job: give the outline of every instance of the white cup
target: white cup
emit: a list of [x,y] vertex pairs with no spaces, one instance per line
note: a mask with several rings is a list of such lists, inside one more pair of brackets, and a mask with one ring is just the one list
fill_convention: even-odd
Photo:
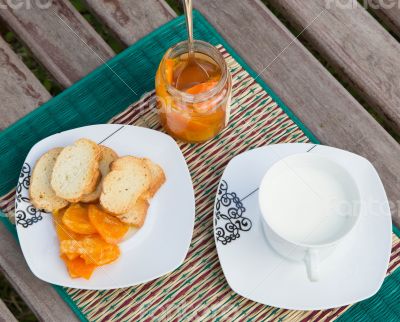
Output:
[[266,237],[273,249],[287,259],[305,262],[309,279],[313,281],[319,280],[319,273],[320,261],[329,256],[336,247],[353,229],[356,225],[360,216],[360,194],[357,186],[351,174],[342,166],[326,157],[311,153],[301,153],[284,158],[273,165],[263,177],[259,191],[259,203],[263,219],[263,226]]

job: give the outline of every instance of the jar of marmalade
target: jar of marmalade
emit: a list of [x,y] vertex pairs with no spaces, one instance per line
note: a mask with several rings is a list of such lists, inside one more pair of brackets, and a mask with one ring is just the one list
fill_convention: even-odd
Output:
[[224,58],[216,48],[208,43],[196,40],[193,44],[193,51],[190,57],[188,53],[188,45],[187,41],[179,43],[168,50],[164,56],[157,71],[155,84],[158,110],[163,127],[172,136],[187,142],[196,143],[203,142],[211,139],[219,133],[227,124],[229,119],[232,84],[231,76]]

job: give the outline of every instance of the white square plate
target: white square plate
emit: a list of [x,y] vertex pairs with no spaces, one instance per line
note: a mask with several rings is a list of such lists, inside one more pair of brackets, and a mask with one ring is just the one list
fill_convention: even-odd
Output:
[[[27,157],[18,182],[16,201],[16,226],[21,247],[25,258],[32,272],[39,278],[47,282],[63,286],[84,289],[111,289],[131,286],[152,280],[176,269],[184,260],[188,250],[192,236],[195,212],[194,194],[190,175],[184,158],[176,142],[169,136],[160,132],[141,127],[114,125],[96,125],[79,128],[56,134],[41,141],[32,148]],[[136,232],[130,232],[120,245],[121,255],[116,262],[97,268],[89,280],[70,278],[63,262],[59,256],[59,245],[51,215],[35,209],[30,202],[28,192],[31,172],[38,158],[44,153],[52,148],[66,146],[83,137],[105,145],[115,150],[120,156],[129,155],[149,158],[163,167],[167,180],[152,200],[144,226]]]
[[[239,294],[254,301],[281,308],[300,310],[319,310],[343,306],[363,300],[375,294],[379,289],[385,278],[391,251],[391,236],[392,232],[391,215],[387,198],[381,181],[375,169],[369,161],[352,153],[329,147],[310,144],[280,144],[252,150],[235,157],[228,165],[220,182],[214,210],[214,231],[218,254],[224,274],[231,288]],[[359,188],[361,197],[361,216],[357,226],[329,257],[322,262],[320,268],[321,276],[318,282],[309,282],[304,263],[289,261],[274,252],[268,244],[261,227],[261,215],[258,204],[258,188],[263,176],[272,165],[280,159],[293,154],[305,152],[320,154],[332,159],[347,169],[353,176]]]

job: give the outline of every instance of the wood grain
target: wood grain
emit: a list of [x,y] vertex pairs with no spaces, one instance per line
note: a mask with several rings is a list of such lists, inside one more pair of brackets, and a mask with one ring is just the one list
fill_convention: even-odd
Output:
[[[398,145],[370,116],[360,105],[313,57],[298,41],[292,42],[292,36],[272,14],[258,1],[220,0],[199,0],[194,3],[216,27],[219,31],[250,64],[259,73],[268,65],[273,62],[264,72],[261,77],[277,92],[302,120],[324,143],[353,151],[369,158],[376,165],[391,199],[398,200],[400,184],[396,179],[400,174],[399,158],[400,152]],[[102,62],[70,31],[50,13],[44,14],[42,12],[2,10],[0,14],[28,45],[39,59],[65,87],[86,74]],[[0,225],[0,268],[41,320],[50,321],[75,321],[76,317],[51,286],[36,279],[28,269],[19,247],[4,226]],[[162,8],[155,6],[148,8],[139,1],[98,1],[102,4],[96,5],[95,0],[87,0],[89,5],[126,44],[130,44],[144,35],[173,15],[168,9],[163,13]],[[56,8],[67,8],[65,18],[73,21],[73,29],[104,58],[111,57],[113,53],[70,6],[67,2],[54,1]],[[129,21],[123,29],[118,23],[118,10],[111,11],[104,3],[116,3],[121,5],[123,14],[129,12]],[[136,8],[141,8],[143,14],[136,16]],[[396,214],[395,219],[399,225],[400,219]],[[116,18],[108,14],[115,11]]]
[[93,13],[106,24],[109,29],[126,45],[130,45],[171,19],[176,16],[175,12],[164,1],[160,0],[134,1],[128,0],[84,0]]
[[[111,50],[66,1],[53,1],[53,7],[45,11],[38,9],[20,12],[24,9],[12,10],[1,10],[0,15],[19,35],[44,65],[63,86],[68,86],[89,72],[114,54]],[[52,286],[37,279],[30,271],[23,257],[19,246],[9,232],[0,223],[0,269],[37,316],[44,321],[76,321],[77,319],[66,303],[61,299]],[[9,125],[49,99],[50,95],[1,38],[0,40],[0,94],[5,104],[0,105],[0,127],[4,127]],[[151,1],[153,6],[149,8],[149,2],[132,2],[126,1],[121,7],[124,13],[129,13],[130,17],[125,26],[113,21],[112,11],[105,12],[104,19],[110,14],[108,21],[113,30],[128,45],[150,32],[175,16],[174,12],[162,1]],[[103,59],[99,59],[84,43],[91,46]],[[96,10],[112,10],[107,6],[102,8],[100,3]],[[0,319],[8,313],[0,307]],[[74,31],[73,32],[59,19],[57,15],[67,23]],[[77,32],[82,41],[73,33]],[[112,1],[104,1],[104,5]],[[118,10],[114,13],[118,16]]]
[[0,268],[5,277],[8,279],[14,288],[22,297],[39,319],[43,321],[79,321],[66,303],[62,300],[56,291],[51,285],[40,280],[34,276],[28,267],[22,254],[20,247],[14,238],[4,225],[0,223]]
[[[66,1],[53,1],[52,7],[47,10],[42,10],[35,8],[28,10],[21,8],[17,10],[1,10],[0,15],[31,49],[41,62],[63,86],[67,87],[115,54],[94,31]],[[20,249],[11,235],[4,226],[0,224],[0,269],[37,316],[44,321],[77,321],[76,317],[65,302],[61,299],[52,286],[37,279],[30,271],[23,257]],[[5,104],[0,105],[0,127],[6,127],[52,97],[12,51],[4,41],[0,38],[0,94]],[[149,7],[142,2],[126,2],[122,9],[131,15],[124,30],[123,26],[114,25],[111,18],[109,23],[125,43],[129,44],[135,41],[175,16],[172,10],[162,2],[153,1],[153,7]],[[8,313],[0,307],[0,319]],[[111,9],[107,7],[102,9]]]
[[49,100],[51,96],[43,86],[10,48],[6,42],[0,36],[0,95],[1,99],[0,110],[0,130],[13,123],[40,105]]
[[0,321],[3,322],[15,322],[17,321],[13,314],[10,311],[1,299],[0,300]]
[[[398,144],[315,58],[304,47],[282,24],[260,1],[256,0],[243,1],[239,0],[198,0],[195,5],[235,49],[250,65],[285,102],[311,131],[325,144],[354,152],[368,158],[378,170],[390,199],[396,206],[400,193],[400,161],[400,148]],[[400,216],[394,206],[392,214],[396,223],[400,225]]]
[[[353,6],[338,5],[341,2],[327,1],[313,0],[306,1],[298,0],[269,0],[270,4],[290,21],[300,31],[307,28],[302,35],[338,73],[340,77],[347,81],[355,92],[365,100],[384,120],[388,126],[400,134],[400,44],[355,0]],[[318,14],[321,14],[315,22],[308,26]]]
[[383,0],[368,0],[368,8],[374,12],[382,21],[385,26],[399,37],[400,37],[400,2],[397,0],[381,1]]
[[19,2],[23,6],[11,6],[7,3],[16,3],[4,0],[0,0],[0,4],[4,7],[0,11],[0,16],[8,25],[32,51],[37,58],[49,71],[62,86],[68,87],[114,55],[113,51],[80,14],[74,8],[69,1],[61,0],[52,0],[50,7],[45,9],[39,8],[37,4],[46,3],[43,1],[29,1],[31,8],[28,8],[25,1]]
[[[37,279],[28,268],[19,246],[12,235],[8,232],[4,225],[0,223],[0,270],[26,302],[37,317],[44,321],[59,321],[62,316],[62,320],[71,321],[77,321],[77,319],[68,306],[60,297],[52,286]],[[17,120],[51,98],[51,96],[42,85],[9,47],[7,43],[0,37],[0,96],[2,100],[2,104],[0,104],[0,129],[4,128]],[[10,313],[1,301],[0,306],[0,321],[16,321]]]

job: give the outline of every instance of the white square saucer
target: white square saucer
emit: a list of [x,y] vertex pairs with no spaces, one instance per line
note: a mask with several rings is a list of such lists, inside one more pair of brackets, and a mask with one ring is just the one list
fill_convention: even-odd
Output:
[[[176,142],[169,136],[163,133],[145,128],[127,125],[104,124],[79,128],[59,133],[46,138],[36,144],[29,153],[23,166],[17,186],[16,201],[16,226],[19,240],[25,258],[33,274],[47,282],[63,286],[84,289],[114,289],[140,284],[154,279],[172,271],[182,264],[189,249],[194,225],[195,203],[192,182],[186,162]],[[81,278],[71,279],[59,254],[59,243],[53,223],[52,215],[34,208],[29,199],[29,186],[31,173],[37,159],[50,149],[71,144],[80,138],[87,138],[111,148],[121,156],[130,155],[149,158],[163,167],[167,180],[152,200],[144,226],[136,232],[130,232],[120,244],[121,256],[117,261],[97,268],[89,281]]]
[[[369,298],[378,291],[385,278],[391,252],[391,238],[392,230],[391,215],[388,200],[380,178],[371,163],[364,158],[349,152],[330,147],[312,144],[280,144],[255,149],[244,153],[231,160],[224,172],[218,190],[214,210],[214,233],[219,259],[226,278],[231,288],[237,293],[254,301],[275,307],[298,310],[319,310],[343,306]],[[309,282],[304,263],[286,260],[271,249],[264,235],[261,224],[262,219],[258,204],[258,187],[265,172],[277,161],[289,155],[305,152],[317,153],[330,158],[345,167],[353,176],[359,188],[361,197],[361,216],[357,226],[346,239],[338,247],[333,254],[322,262],[320,267],[321,275],[319,282]]]

